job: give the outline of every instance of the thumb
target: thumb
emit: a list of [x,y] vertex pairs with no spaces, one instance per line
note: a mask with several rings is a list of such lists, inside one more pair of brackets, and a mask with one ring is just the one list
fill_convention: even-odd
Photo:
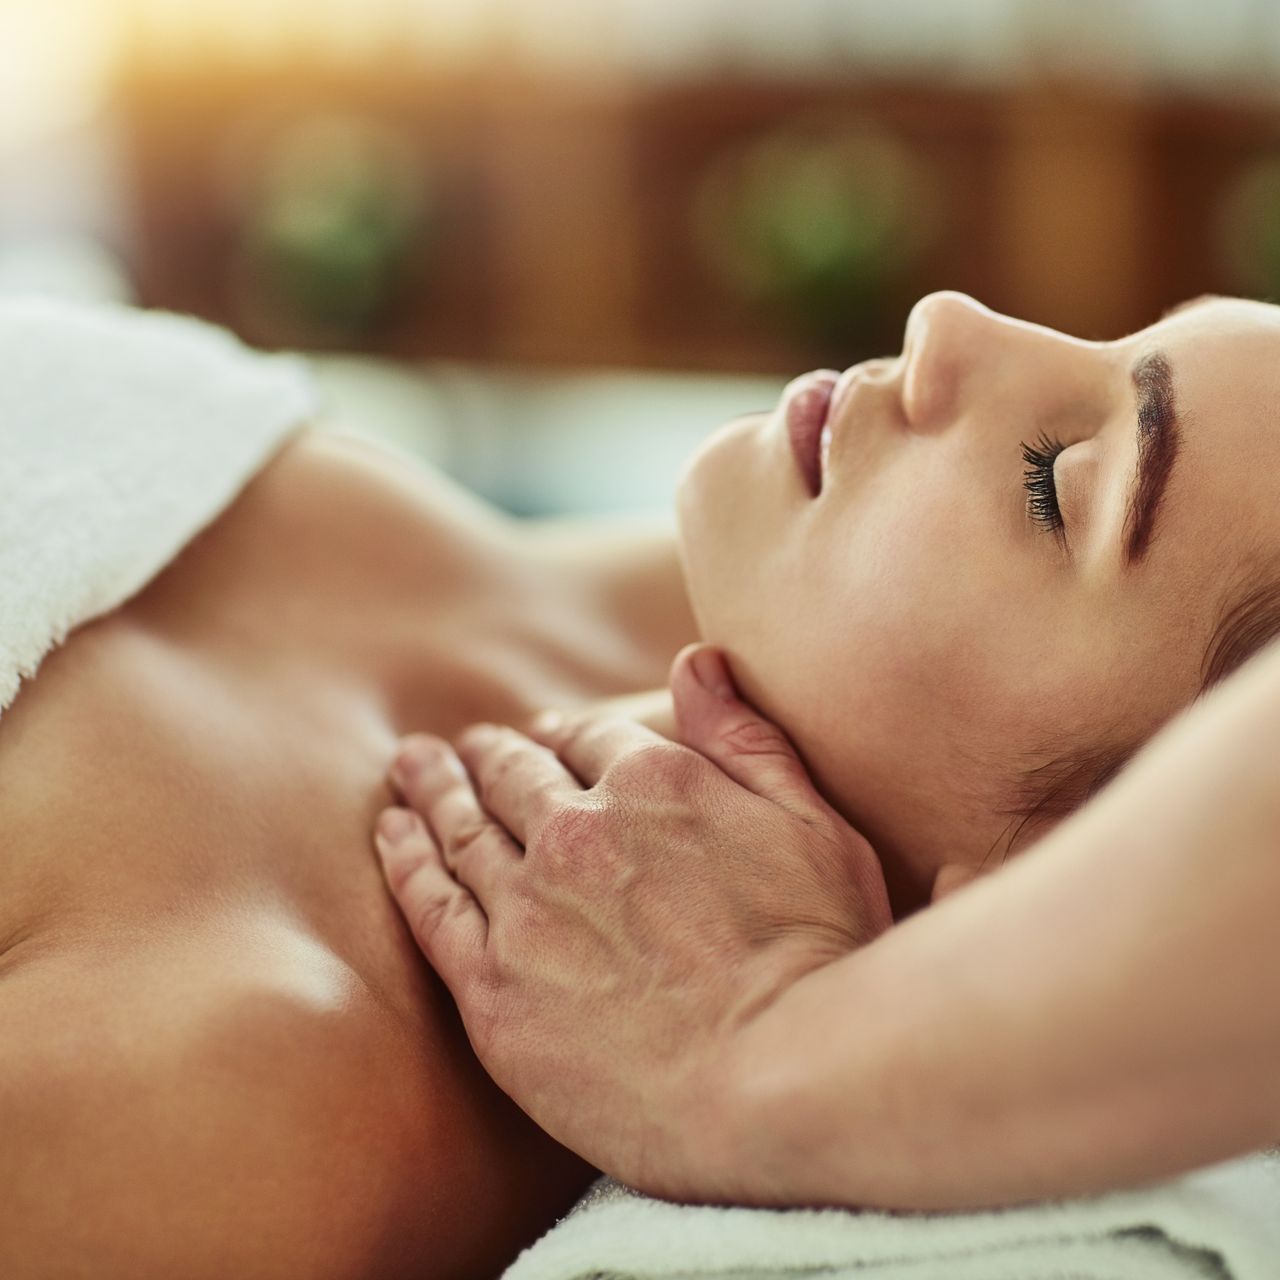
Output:
[[784,732],[740,698],[722,652],[708,645],[690,645],[680,652],[673,663],[670,679],[679,740],[712,760],[721,770],[740,785],[807,820],[831,811],[814,787],[805,768]]

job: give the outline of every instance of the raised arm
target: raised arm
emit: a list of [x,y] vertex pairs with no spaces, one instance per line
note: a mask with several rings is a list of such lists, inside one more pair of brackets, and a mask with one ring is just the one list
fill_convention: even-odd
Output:
[[739,1167],[753,1172],[733,1194],[769,1202],[817,1201],[922,1208],[970,1207],[1097,1190],[1146,1180],[1271,1144],[1280,1138],[1280,662],[1279,649],[1264,656],[1155,739],[1114,786],[1003,871],[885,933],[879,940],[794,984],[744,1032],[736,1062]]
[[767,1204],[815,1203],[913,1208],[972,1207],[1121,1186],[1269,1144],[1280,1134],[1280,818],[1280,651],[1266,653],[1156,738],[1109,790],[1004,871],[891,929],[871,850],[814,792],[782,736],[729,693],[698,685],[687,654],[672,677],[683,731],[711,760],[616,724],[553,726],[542,733],[560,757],[509,732],[472,734],[461,746],[470,778],[442,744],[417,739],[401,760],[400,781],[417,814],[384,823],[382,847],[390,881],[422,945],[455,994],[475,1047],[494,1077],[548,1130],[606,1170],[654,1194]]

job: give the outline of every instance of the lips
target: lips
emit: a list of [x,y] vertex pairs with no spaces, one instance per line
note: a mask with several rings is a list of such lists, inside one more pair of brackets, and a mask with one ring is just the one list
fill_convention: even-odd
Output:
[[840,375],[830,370],[819,370],[794,379],[783,392],[783,408],[789,441],[799,469],[811,496],[816,497],[822,489],[825,454],[831,437],[826,429],[833,394]]

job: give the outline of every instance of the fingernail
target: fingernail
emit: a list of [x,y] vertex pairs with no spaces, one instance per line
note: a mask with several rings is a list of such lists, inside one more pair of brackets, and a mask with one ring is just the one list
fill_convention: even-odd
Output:
[[728,701],[734,699],[735,691],[728,674],[726,665],[718,653],[712,649],[703,649],[695,653],[692,659],[693,672],[699,683],[709,692],[718,698]]
[[530,726],[532,733],[536,736],[552,736],[561,728],[565,721],[563,713],[553,710],[543,710],[533,720]]
[[414,820],[406,809],[392,808],[383,811],[377,823],[377,835],[389,844],[394,845],[404,840],[414,828]]
[[391,769],[391,776],[396,785],[402,789],[428,767],[444,762],[453,754],[447,743],[429,735],[415,735],[402,741]]

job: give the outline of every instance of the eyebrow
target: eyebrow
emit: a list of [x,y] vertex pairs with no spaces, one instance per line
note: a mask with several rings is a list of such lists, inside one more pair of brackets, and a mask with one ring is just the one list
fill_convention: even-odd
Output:
[[1123,534],[1123,562],[1126,570],[1145,556],[1155,536],[1156,521],[1181,444],[1181,425],[1178,418],[1171,368],[1166,354],[1157,350],[1143,355],[1131,366],[1130,375],[1137,399],[1137,462]]

